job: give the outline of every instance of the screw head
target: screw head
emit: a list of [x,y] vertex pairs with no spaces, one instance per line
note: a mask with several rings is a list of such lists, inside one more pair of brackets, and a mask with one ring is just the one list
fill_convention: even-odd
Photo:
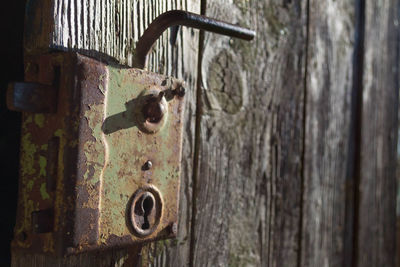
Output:
[[143,170],[150,170],[152,166],[152,163],[149,159],[148,162],[147,160],[143,166]]

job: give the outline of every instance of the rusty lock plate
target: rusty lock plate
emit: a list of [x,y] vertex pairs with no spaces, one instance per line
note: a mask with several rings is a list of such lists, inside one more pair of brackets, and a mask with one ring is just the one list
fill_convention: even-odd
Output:
[[56,53],[27,58],[25,64],[25,83],[13,83],[8,89],[7,103],[10,109],[23,112],[21,141],[19,198],[13,247],[29,252],[61,255],[106,248],[118,247],[175,236],[177,230],[182,132],[183,105],[185,92],[181,80],[143,71],[149,51],[162,32],[169,27],[187,26],[248,40],[254,39],[255,32],[242,27],[180,10],[173,10],[162,14],[151,23],[137,43],[133,68],[129,69],[108,65],[75,53]]
[[26,81],[51,86],[58,92],[53,95],[56,113],[23,113],[19,202],[13,247],[59,254],[72,253],[101,248],[116,247],[173,236],[176,232],[182,135],[183,96],[182,82],[176,79],[136,69],[124,69],[113,67],[75,53],[58,53],[28,59],[26,63]]

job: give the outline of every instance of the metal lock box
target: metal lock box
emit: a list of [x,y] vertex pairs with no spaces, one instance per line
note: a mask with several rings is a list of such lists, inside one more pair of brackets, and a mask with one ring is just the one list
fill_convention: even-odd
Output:
[[9,84],[7,102],[10,109],[23,112],[20,163],[19,198],[14,240],[12,244],[15,249],[23,249],[29,252],[62,255],[92,250],[120,247],[176,236],[177,230],[184,95],[183,82],[174,78],[144,71],[147,56],[152,46],[165,29],[172,26],[176,35],[178,25],[184,25],[249,40],[255,36],[254,32],[241,27],[183,11],[176,10],[164,13],[151,23],[137,43],[135,53],[135,69],[109,65],[76,53],[52,53],[25,58],[25,82]]
[[[22,131],[19,205],[14,246],[47,252],[71,253],[103,247],[127,245],[174,235],[173,227],[177,220],[182,131],[183,98],[181,94],[182,82],[176,79],[136,69],[124,69],[113,67],[75,53],[59,53],[30,58],[26,64],[26,81],[47,85],[47,88],[35,87],[35,91],[54,90],[46,96],[52,104],[54,112],[44,113],[23,112]],[[23,97],[27,98],[27,90],[17,98],[18,85],[8,91],[15,96],[12,101],[22,101]],[[156,110],[159,105],[164,110]]]

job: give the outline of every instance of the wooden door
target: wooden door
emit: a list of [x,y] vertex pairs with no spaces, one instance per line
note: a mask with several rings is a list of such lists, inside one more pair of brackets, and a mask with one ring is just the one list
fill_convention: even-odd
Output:
[[31,0],[27,3],[25,42],[25,54],[37,54],[52,50],[77,51],[95,58],[114,59],[127,66],[131,65],[135,42],[150,22],[162,12],[173,9],[183,9],[250,27],[258,32],[256,39],[250,43],[186,28],[181,29],[176,45],[170,45],[168,33],[158,41],[150,58],[149,70],[186,80],[188,91],[186,98],[178,238],[126,249],[82,254],[61,259],[13,252],[13,266],[395,266],[395,209],[396,185],[395,172],[397,136],[399,24],[399,0],[306,0],[302,1],[280,0],[219,0],[211,1],[189,0],[97,0]]

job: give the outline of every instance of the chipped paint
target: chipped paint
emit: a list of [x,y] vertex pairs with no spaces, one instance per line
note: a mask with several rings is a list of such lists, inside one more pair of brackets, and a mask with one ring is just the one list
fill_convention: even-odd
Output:
[[43,240],[44,238],[43,247],[43,251],[46,252],[54,253],[55,250],[54,245],[54,240],[51,234],[50,233],[44,234]]
[[37,151],[37,145],[36,145],[31,141],[32,137],[31,133],[28,133],[24,135],[23,134],[21,142],[22,144],[21,162],[23,163],[22,170],[22,175],[31,175],[35,173],[35,167],[34,169],[35,161],[35,155]]
[[[106,104],[106,119],[103,125],[108,131],[105,137],[109,146],[109,160],[104,170],[104,186],[107,190],[102,192],[101,215],[102,226],[101,231],[101,241],[106,243],[112,233],[117,233],[135,238],[126,227],[126,223],[124,214],[127,204],[120,199],[129,199],[136,190],[148,183],[154,184],[161,191],[164,198],[168,198],[166,209],[171,209],[164,218],[159,229],[167,227],[168,223],[177,219],[177,195],[179,188],[180,133],[174,132],[181,127],[179,117],[182,113],[180,109],[181,101],[168,101],[170,115],[166,117],[167,122],[157,134],[145,134],[138,125],[137,110],[141,110],[140,98],[146,90],[153,88],[154,84],[161,83],[166,78],[158,76],[152,76],[144,72],[130,70],[132,75],[126,75],[127,73],[115,68],[109,67],[110,79],[109,85],[110,89],[107,93],[108,98]],[[148,172],[142,172],[141,167],[149,158],[157,165]],[[101,135],[97,136],[94,130],[95,139],[99,140]],[[149,237],[157,236],[157,231]],[[125,177],[135,178],[127,181]]]
[[27,184],[27,187],[29,191],[31,191],[33,187],[34,183],[34,181],[33,180],[29,180]]
[[40,166],[39,175],[42,176],[46,176],[46,171],[47,161],[46,157],[42,156],[40,156],[39,159],[39,168]]
[[45,118],[43,114],[35,114],[34,116],[34,120],[37,126],[39,126],[39,128],[43,128],[45,120]]
[[50,197],[46,190],[46,184],[44,183],[42,183],[40,187],[40,193],[43,200],[50,199]]

